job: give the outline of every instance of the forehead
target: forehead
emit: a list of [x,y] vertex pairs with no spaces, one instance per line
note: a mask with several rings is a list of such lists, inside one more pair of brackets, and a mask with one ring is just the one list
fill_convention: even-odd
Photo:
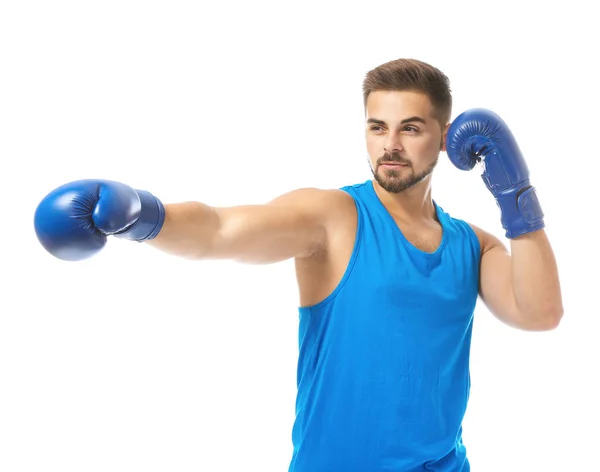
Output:
[[420,116],[424,118],[434,118],[433,107],[428,97],[424,93],[411,91],[375,91],[368,95],[366,106],[366,118],[375,118],[386,121],[401,120],[411,116]]

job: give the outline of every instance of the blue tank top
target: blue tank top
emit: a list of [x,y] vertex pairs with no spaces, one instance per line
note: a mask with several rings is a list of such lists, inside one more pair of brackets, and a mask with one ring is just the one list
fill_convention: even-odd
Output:
[[475,233],[466,222],[451,217],[433,202],[443,231],[441,244],[432,254],[419,250],[406,239],[374,190],[372,180],[364,183],[341,188],[354,198],[358,214],[356,237],[350,261],[338,286],[325,300],[313,306],[299,308],[299,354],[297,376],[296,416],[292,432],[293,452],[289,472],[415,472],[419,471],[468,472],[470,468],[462,438],[462,424],[470,392],[469,361],[473,316],[478,294],[480,247]]

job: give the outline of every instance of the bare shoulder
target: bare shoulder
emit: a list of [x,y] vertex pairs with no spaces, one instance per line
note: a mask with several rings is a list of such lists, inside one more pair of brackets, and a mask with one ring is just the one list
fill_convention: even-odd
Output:
[[344,204],[344,202],[352,201],[352,197],[348,193],[338,189],[324,189],[313,187],[308,187],[304,188],[298,188],[283,194],[271,200],[270,204],[300,204],[308,206],[320,207],[324,204],[328,206],[332,205],[335,206]]
[[355,205],[353,199],[348,193],[338,189],[324,189],[308,187],[293,190],[277,197],[268,203],[271,205],[287,207],[293,209],[313,218],[317,218],[323,223],[334,222],[349,215],[355,211]]
[[481,255],[483,256],[485,253],[494,248],[500,248],[506,250],[506,246],[499,238],[487,231],[476,225],[472,223],[468,222],[469,226],[473,229],[479,241],[481,249]]

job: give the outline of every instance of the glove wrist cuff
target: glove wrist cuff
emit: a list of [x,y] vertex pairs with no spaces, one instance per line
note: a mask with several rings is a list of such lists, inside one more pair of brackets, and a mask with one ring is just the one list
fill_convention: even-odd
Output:
[[154,239],[158,234],[162,228],[165,218],[165,211],[164,206],[158,198],[145,190],[135,190],[139,197],[141,205],[140,214],[136,222],[124,231],[114,235],[116,236],[135,241],[142,242],[148,240]]
[[513,238],[528,233],[536,231],[545,227],[544,218],[544,214],[538,199],[535,187],[531,186],[527,180],[524,185],[502,192],[495,194],[496,201],[500,209],[502,226],[506,230],[505,234],[507,238]]

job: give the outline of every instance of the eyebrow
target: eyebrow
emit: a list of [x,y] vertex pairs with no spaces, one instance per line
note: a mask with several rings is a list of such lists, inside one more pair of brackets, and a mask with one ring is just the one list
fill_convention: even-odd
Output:
[[[412,122],[419,122],[425,124],[426,124],[426,121],[422,118],[418,116],[412,116],[401,121],[400,123],[401,125]],[[379,124],[380,125],[385,125],[384,121],[373,118],[368,118],[367,123]]]

